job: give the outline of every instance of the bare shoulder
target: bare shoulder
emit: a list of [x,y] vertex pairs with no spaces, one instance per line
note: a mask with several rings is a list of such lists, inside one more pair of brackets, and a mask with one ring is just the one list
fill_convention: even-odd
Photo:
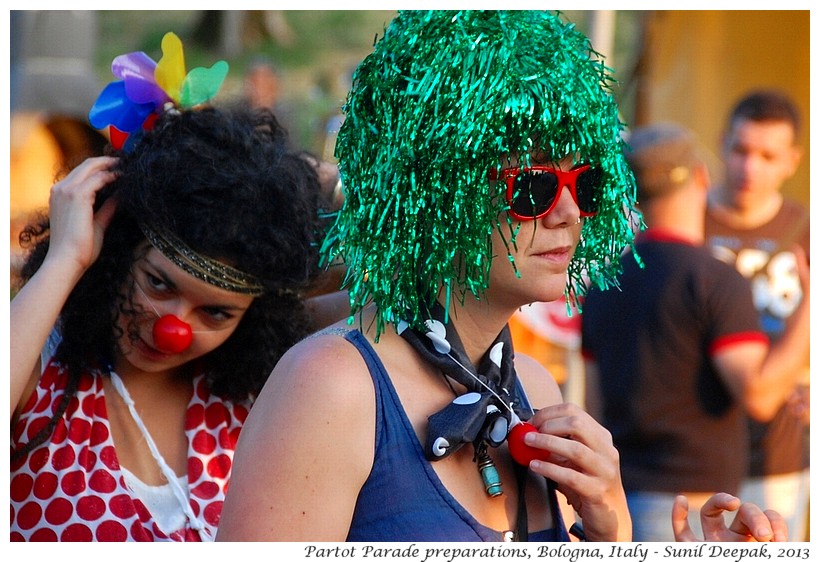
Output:
[[515,358],[515,368],[522,385],[531,403],[536,409],[563,402],[560,390],[552,375],[535,359],[527,355],[516,353]]
[[[338,332],[310,336],[292,348],[280,359],[250,411],[237,445],[230,491],[225,501],[219,533],[219,540],[313,540],[344,541],[357,496],[372,467],[375,444],[375,390],[366,364],[358,350]],[[344,453],[344,462],[339,462],[340,453]]]
[[347,330],[340,327],[313,335],[300,342],[286,352],[277,364],[267,381],[257,402],[265,400],[267,395],[274,394],[279,395],[285,388],[291,399],[309,400],[331,398],[334,404],[340,404],[343,400],[360,398],[368,394],[373,395],[372,383],[367,366],[359,350],[343,336]]

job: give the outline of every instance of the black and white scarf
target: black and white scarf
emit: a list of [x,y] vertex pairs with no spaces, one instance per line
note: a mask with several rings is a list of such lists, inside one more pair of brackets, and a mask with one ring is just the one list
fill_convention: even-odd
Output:
[[[453,324],[444,322],[446,312],[437,301],[428,313],[425,332],[410,328],[406,322],[400,322],[397,326],[398,333],[428,362],[441,370],[445,377],[450,377],[467,388],[468,392],[455,398],[448,406],[428,417],[428,426],[424,452],[427,459],[433,461],[444,459],[467,443],[473,443],[475,452],[474,462],[486,457],[487,446],[497,447],[506,440],[510,427],[520,419],[528,419],[533,412],[523,410],[517,396],[517,377],[514,367],[514,351],[508,325],[500,332],[476,369],[467,356],[459,336]],[[512,536],[515,541],[528,541],[528,529],[524,477],[527,468],[514,463],[515,474],[518,485],[518,503],[516,529]]]
[[[478,451],[487,446],[497,447],[505,440],[512,423],[513,412],[516,408],[515,389],[517,378],[513,363],[514,353],[508,325],[498,335],[476,369],[467,356],[459,336],[453,324],[444,322],[445,311],[439,303],[435,303],[426,322],[427,332],[422,332],[409,327],[406,322],[400,322],[397,327],[399,333],[425,360],[468,389],[467,393],[457,397],[446,407],[428,418],[427,438],[424,447],[425,456],[431,461],[441,460],[453,453],[466,443],[473,443]],[[525,419],[530,415],[525,413],[518,415]]]

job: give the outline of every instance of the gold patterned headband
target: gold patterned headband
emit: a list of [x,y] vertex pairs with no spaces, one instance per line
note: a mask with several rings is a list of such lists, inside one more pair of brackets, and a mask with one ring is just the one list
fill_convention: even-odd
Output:
[[220,262],[196,253],[178,238],[166,230],[160,233],[144,224],[140,224],[140,228],[150,243],[167,258],[191,275],[212,285],[232,292],[258,296],[264,294],[264,287],[257,278]]

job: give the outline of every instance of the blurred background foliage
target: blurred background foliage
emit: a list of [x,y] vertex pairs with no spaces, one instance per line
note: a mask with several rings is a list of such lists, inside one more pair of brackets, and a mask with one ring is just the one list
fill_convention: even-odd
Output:
[[[182,40],[188,69],[226,59],[230,72],[215,103],[245,100],[245,75],[262,60],[276,69],[278,94],[273,110],[289,131],[293,147],[308,151],[334,164],[335,136],[353,69],[368,54],[396,12],[381,10],[10,10],[10,202],[12,271],[18,255],[17,235],[32,213],[47,207],[49,188],[59,176],[86,156],[101,152],[107,139],[88,125],[87,113],[104,86],[115,79],[109,69],[115,56],[140,50],[159,61],[163,34],[173,30]],[[693,129],[713,156],[712,179],[721,181],[720,146],[724,118],[735,100],[752,88],[775,87],[792,95],[808,124],[810,120],[810,15],[809,10],[565,10],[564,17],[589,36],[594,49],[604,55],[616,78],[613,88],[624,122],[633,126],[664,120],[676,121]],[[796,175],[784,185],[784,193],[805,204],[809,203],[810,158],[805,158]],[[799,143],[810,153],[809,126],[800,134]]]
[[110,63],[119,54],[136,50],[144,51],[157,61],[161,56],[160,43],[165,32],[174,31],[183,41],[187,67],[209,66],[219,59],[228,60],[231,69],[219,97],[220,101],[241,97],[244,74],[254,61],[265,60],[275,67],[280,80],[280,104],[288,114],[281,116],[291,130],[294,144],[316,153],[323,153],[323,124],[341,108],[349,83],[349,78],[356,63],[368,53],[375,37],[394,16],[395,11],[178,11],[156,12],[134,11],[98,11],[99,41],[94,66],[103,84],[111,80]]
[[[340,114],[355,66],[371,51],[375,40],[382,35],[395,10],[10,10],[10,51],[12,175],[12,211],[45,204],[45,193],[56,175],[41,152],[27,148],[36,144],[39,125],[45,125],[56,139],[63,156],[72,152],[64,146],[72,119],[74,128],[87,123],[87,113],[101,89],[113,79],[109,65],[117,55],[142,50],[157,61],[161,56],[161,37],[171,30],[182,39],[188,68],[211,65],[220,58],[229,62],[231,70],[216,102],[242,100],[246,72],[262,59],[277,68],[279,96],[273,110],[290,132],[293,145],[333,162],[334,129],[340,125]],[[640,125],[662,120],[674,120],[693,129],[715,156],[714,179],[720,181],[719,146],[724,118],[734,101],[751,88],[776,87],[793,95],[808,124],[810,117],[810,22],[808,10],[566,10],[563,16],[590,37],[594,49],[604,55],[617,81],[613,88],[625,124]],[[807,204],[809,200],[809,161],[808,157],[783,192]],[[807,126],[798,140],[808,153],[810,138]]]
[[[89,155],[99,154],[105,149],[107,131],[95,131],[88,122],[88,111],[105,85],[117,79],[111,73],[111,60],[123,54],[141,50],[155,61],[161,60],[161,38],[171,30],[183,41],[186,68],[209,67],[219,60],[228,61],[231,70],[214,103],[247,102],[248,71],[263,64],[275,69],[276,96],[265,102],[289,131],[292,145],[334,164],[335,135],[342,120],[341,112],[356,65],[370,53],[396,11],[344,10],[10,10],[10,233],[12,253],[12,278],[24,255],[17,236],[36,212],[46,210],[50,185]],[[630,65],[638,45],[640,24],[635,12],[611,11],[574,11],[564,15],[588,35],[597,13],[614,38],[607,34],[606,49],[592,42],[613,68]],[[256,90],[268,92],[271,80],[261,80]],[[629,89],[617,89],[616,96],[622,97]]]
[[[161,55],[160,46],[162,35],[173,30],[183,41],[188,68],[210,65],[221,57],[229,62],[231,70],[219,98],[224,100],[241,96],[243,76],[251,64],[261,59],[271,61],[281,78],[280,97],[284,120],[289,127],[295,145],[329,158],[325,127],[329,119],[338,114],[350,85],[350,77],[357,63],[371,51],[375,39],[381,35],[396,11],[340,10],[239,11],[155,11],[101,10],[96,12],[98,36],[93,66],[102,86],[111,80],[110,63],[117,55],[136,50],[144,51],[157,61]],[[606,60],[613,67],[631,64],[637,45],[639,24],[635,12],[618,11],[613,55]],[[564,16],[588,34],[591,11],[568,11]],[[629,96],[629,92],[619,88],[615,95]]]

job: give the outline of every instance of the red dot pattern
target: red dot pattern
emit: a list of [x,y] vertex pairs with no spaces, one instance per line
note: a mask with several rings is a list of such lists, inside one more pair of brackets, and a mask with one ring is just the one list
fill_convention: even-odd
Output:
[[[190,525],[167,534],[160,530],[147,508],[126,486],[117,458],[106,413],[103,377],[99,372],[87,372],[79,383],[77,395],[58,424],[49,441],[12,464],[10,483],[11,520],[10,541],[189,541],[212,540],[215,536],[230,475],[234,451],[240,430],[248,414],[249,403],[230,404],[210,395],[203,376],[194,379],[194,391],[186,414],[185,429],[188,440],[188,478],[189,500],[192,510],[204,527],[202,531],[195,530]],[[65,371],[53,362],[44,372],[37,388],[12,431],[11,451],[17,450],[48,422],[65,389]]]

